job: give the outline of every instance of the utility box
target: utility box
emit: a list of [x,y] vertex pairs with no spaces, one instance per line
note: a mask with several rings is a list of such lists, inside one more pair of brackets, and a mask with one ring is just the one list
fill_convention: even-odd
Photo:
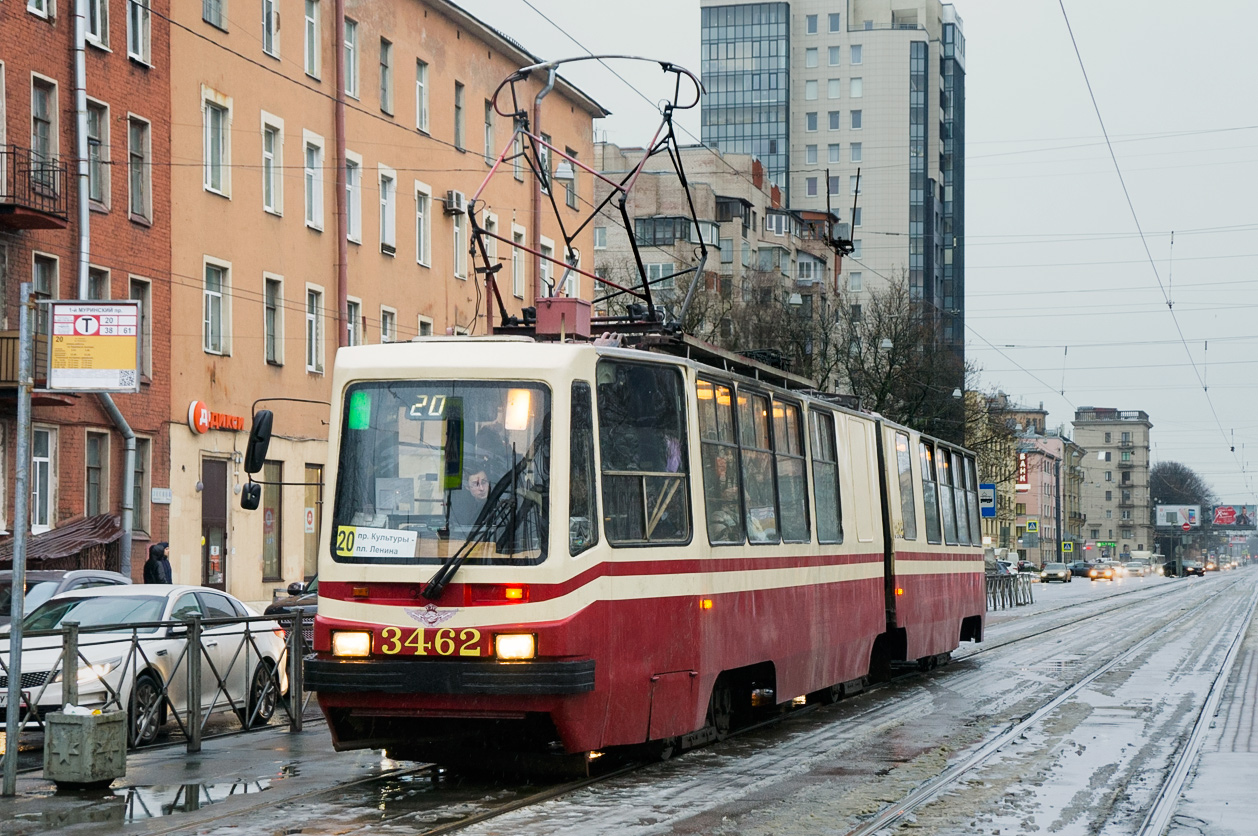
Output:
[[52,712],[45,716],[44,777],[62,786],[75,787],[89,785],[105,785],[126,774],[126,746],[127,712],[115,711],[110,713],[81,715]]
[[544,297],[536,300],[536,315],[535,334],[539,336],[555,336],[583,338],[589,339],[591,332],[591,302],[572,297]]

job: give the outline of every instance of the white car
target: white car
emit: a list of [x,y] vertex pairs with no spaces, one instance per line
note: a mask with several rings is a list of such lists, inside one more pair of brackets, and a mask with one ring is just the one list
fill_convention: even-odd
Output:
[[[274,713],[279,697],[288,691],[286,644],[280,626],[272,621],[243,622],[238,619],[260,615],[230,595],[211,588],[180,585],[135,585],[70,591],[44,602],[23,620],[24,632],[61,629],[67,621],[79,623],[78,705],[88,708],[125,708],[129,713],[129,741],[133,746],[151,743],[174,711],[185,725],[189,701],[188,626],[160,624],[187,620],[199,613],[205,621],[232,620],[203,624],[200,689],[202,715],[232,709],[246,725],[266,723]],[[62,654],[62,635],[23,638],[21,677],[24,696],[36,704],[40,715],[63,708],[62,675],[58,667]],[[7,674],[0,673],[0,709],[7,698]],[[0,637],[0,658],[8,661],[9,639]],[[104,632],[88,628],[111,627]]]

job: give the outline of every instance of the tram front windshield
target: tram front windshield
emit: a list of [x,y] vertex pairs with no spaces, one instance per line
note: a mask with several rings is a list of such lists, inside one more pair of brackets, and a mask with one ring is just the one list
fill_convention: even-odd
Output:
[[360,383],[348,388],[344,404],[331,544],[334,561],[346,563],[438,563],[462,551],[468,563],[538,563],[546,557],[549,502],[550,392],[544,385],[523,382],[397,381]]

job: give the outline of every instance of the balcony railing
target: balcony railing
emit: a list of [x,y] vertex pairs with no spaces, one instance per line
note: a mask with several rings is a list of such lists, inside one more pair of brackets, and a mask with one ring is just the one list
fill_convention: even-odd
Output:
[[67,192],[68,174],[67,165],[54,158],[48,158],[30,149],[9,145],[0,147],[0,226],[30,229],[65,229],[68,221],[68,201]]
[[[0,389],[10,389],[17,387],[18,375],[18,357],[19,331],[0,331]],[[33,374],[34,382],[38,385],[45,381],[47,364],[47,345],[44,339],[36,339]]]

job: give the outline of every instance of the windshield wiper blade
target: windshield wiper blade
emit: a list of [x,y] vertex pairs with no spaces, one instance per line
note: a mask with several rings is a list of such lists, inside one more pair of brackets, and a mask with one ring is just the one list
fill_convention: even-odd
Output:
[[476,546],[488,540],[490,534],[501,521],[502,514],[508,510],[500,502],[508,487],[513,485],[531,457],[525,455],[512,469],[502,476],[487,497],[485,503],[473,524],[468,536],[452,556],[448,558],[428,582],[421,594],[426,599],[435,601],[440,598],[447,584]]

